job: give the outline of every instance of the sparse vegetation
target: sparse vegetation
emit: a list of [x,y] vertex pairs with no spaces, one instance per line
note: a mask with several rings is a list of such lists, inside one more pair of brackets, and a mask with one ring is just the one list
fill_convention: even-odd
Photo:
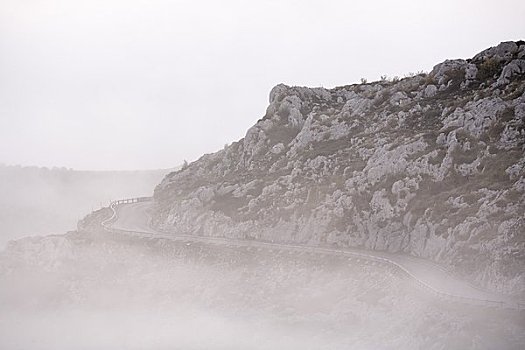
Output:
[[483,81],[494,78],[494,76],[500,72],[501,70],[501,65],[499,61],[497,59],[493,58],[489,58],[485,60],[478,66],[477,80]]
[[433,85],[437,84],[437,82],[434,76],[430,74],[426,74],[428,75],[425,75],[424,85]]

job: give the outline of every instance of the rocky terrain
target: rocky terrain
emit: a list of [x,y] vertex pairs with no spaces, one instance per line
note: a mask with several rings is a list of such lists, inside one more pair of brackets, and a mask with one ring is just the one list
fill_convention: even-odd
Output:
[[470,59],[448,60],[435,66],[430,73],[326,89],[322,88],[289,87],[281,84],[272,89],[266,114],[238,141],[213,154],[205,155],[179,171],[169,174],[155,190],[155,211],[152,224],[163,231],[314,244],[348,246],[407,253],[436,261],[479,285],[523,297],[525,290],[525,42],[505,42],[481,52]]

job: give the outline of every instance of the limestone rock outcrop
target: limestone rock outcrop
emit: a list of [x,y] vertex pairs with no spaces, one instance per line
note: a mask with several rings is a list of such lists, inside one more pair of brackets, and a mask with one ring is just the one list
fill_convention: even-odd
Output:
[[407,253],[439,262],[476,283],[490,289],[525,295],[525,68],[524,63],[525,41],[503,43],[480,53],[468,60],[450,60],[437,65],[429,74],[421,74],[398,80],[350,85],[331,89],[292,87],[281,84],[272,89],[266,114],[246,134],[244,138],[213,154],[205,155],[182,170],[169,174],[155,190],[155,209],[152,224],[161,230],[205,235],[356,247]]

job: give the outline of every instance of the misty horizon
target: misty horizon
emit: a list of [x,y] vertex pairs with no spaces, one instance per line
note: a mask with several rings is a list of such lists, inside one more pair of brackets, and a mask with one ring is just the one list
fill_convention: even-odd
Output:
[[525,350],[525,75],[524,0],[402,1],[215,0],[0,0],[0,350],[236,350]]
[[119,172],[126,173],[135,172],[164,170],[168,171],[172,171],[180,167],[180,165],[176,165],[171,167],[165,168],[148,168],[126,169],[103,169],[99,170],[95,169],[80,169],[68,167],[57,165],[39,165],[31,164],[25,165],[17,163],[12,164],[0,163],[0,167],[24,168],[33,169],[57,170],[62,171],[86,172],[101,173],[106,173]]

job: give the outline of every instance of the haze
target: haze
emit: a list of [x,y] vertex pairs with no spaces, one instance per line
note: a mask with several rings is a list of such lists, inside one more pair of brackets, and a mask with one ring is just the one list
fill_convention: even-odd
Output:
[[217,149],[242,137],[248,127],[264,114],[269,90],[278,83],[331,87],[356,82],[361,78],[376,80],[382,75],[395,76],[418,70],[429,71],[435,63],[451,57],[467,57],[502,40],[514,40],[523,34],[523,18],[525,3],[518,1],[446,1],[436,2],[402,1],[347,2],[341,1],[275,1],[253,2],[231,1],[72,1],[68,0],[36,1],[2,0],[0,6],[0,162],[12,164],[71,167],[77,169],[119,169],[168,168]]
[[148,349],[227,350],[471,349],[476,350],[525,349],[525,50],[525,1],[327,1],[45,0],[0,0],[0,350]]
[[150,196],[154,188],[170,170],[120,171],[76,171],[68,169],[6,166],[0,165],[0,251],[9,240],[30,236],[64,233],[76,229],[78,220],[102,206],[107,206],[111,200],[136,196]]

